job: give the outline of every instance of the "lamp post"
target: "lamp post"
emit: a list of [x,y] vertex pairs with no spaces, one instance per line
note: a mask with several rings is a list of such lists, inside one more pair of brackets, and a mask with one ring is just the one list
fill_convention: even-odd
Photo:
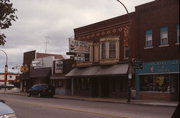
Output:
[[129,60],[128,61],[129,65],[127,66],[129,66],[128,73],[128,95],[127,102],[130,102],[131,100],[131,88],[132,74],[132,68],[133,70],[130,56],[130,43],[129,34],[130,32],[131,18],[127,8],[126,7],[120,0],[117,0],[125,9],[127,13],[128,17],[128,22],[129,20],[128,24],[129,22],[128,26],[129,24],[128,31],[128,36],[127,34],[128,44],[129,56]]
[[7,54],[4,50],[0,49],[0,51],[2,51],[6,56],[5,71],[5,77],[4,75],[5,84],[5,92],[6,90],[7,78],[8,67],[7,62],[8,58]]

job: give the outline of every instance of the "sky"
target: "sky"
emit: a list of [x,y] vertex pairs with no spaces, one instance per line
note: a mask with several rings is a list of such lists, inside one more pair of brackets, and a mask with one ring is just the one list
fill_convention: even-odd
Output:
[[[116,0],[11,0],[14,8],[19,10],[15,13],[18,17],[17,22],[12,22],[12,26],[8,29],[0,31],[0,33],[4,33],[7,37],[6,39],[7,43],[3,46],[0,45],[0,49],[6,52],[8,56],[8,61],[9,71],[13,67],[22,65],[23,59],[23,53],[30,51],[35,50],[40,53],[45,53],[45,51],[48,53],[61,54],[67,57],[65,54],[69,51],[69,43],[68,38],[74,36],[73,29],[91,24],[126,14],[124,7]],[[150,2],[155,0],[120,0],[127,8],[129,12],[135,11],[135,6]],[[6,58],[4,53],[0,50],[0,72],[3,72]]]

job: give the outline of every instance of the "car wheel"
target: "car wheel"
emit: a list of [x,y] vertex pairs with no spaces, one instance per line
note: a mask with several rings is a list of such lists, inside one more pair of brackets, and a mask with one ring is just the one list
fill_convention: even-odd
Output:
[[28,97],[31,97],[31,93],[28,93]]
[[38,97],[42,97],[42,94],[40,93],[38,93]]

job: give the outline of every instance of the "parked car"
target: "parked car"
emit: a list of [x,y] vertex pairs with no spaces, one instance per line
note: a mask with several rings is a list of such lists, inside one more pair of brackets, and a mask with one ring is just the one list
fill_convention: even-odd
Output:
[[55,88],[52,86],[45,84],[35,84],[37,85],[33,85],[27,92],[29,97],[32,95],[38,95],[40,97],[53,97],[55,94]]
[[5,101],[0,99],[0,118],[17,118],[13,109],[11,108],[6,104],[5,105]]

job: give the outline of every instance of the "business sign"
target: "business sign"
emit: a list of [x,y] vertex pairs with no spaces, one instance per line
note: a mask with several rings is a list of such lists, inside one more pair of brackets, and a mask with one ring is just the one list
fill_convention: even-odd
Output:
[[20,67],[20,71],[23,72],[28,72],[29,70],[28,66],[26,65],[24,65]]
[[42,67],[43,63],[42,65],[42,61],[38,60],[34,60],[36,61],[32,61],[32,67]]
[[61,60],[56,60],[55,63],[55,73],[63,73],[63,61]]
[[88,42],[84,41],[80,41],[72,39],[69,39],[69,52],[78,53],[78,52],[81,53],[89,53],[89,47]]
[[144,62],[143,65],[143,69],[139,69],[135,71],[139,74],[142,74],[147,73],[145,74],[150,73],[179,73],[180,69],[179,67],[180,61],[178,60],[169,60],[165,61],[151,62]]
[[77,53],[74,58],[74,60],[79,61],[77,62],[82,62],[89,61],[89,54],[84,54],[80,53],[82,54]]

